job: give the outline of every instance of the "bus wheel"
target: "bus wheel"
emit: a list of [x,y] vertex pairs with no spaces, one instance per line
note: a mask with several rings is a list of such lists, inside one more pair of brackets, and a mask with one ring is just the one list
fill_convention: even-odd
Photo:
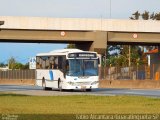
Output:
[[87,92],[89,92],[93,89],[86,89]]
[[48,87],[46,87],[46,83],[44,77],[42,80],[42,84],[43,90],[52,90],[52,88]]
[[58,85],[59,91],[62,91],[62,83],[60,79],[58,79]]

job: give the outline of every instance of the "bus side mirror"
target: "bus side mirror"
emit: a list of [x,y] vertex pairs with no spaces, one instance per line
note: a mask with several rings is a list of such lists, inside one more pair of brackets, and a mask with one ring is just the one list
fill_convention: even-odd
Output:
[[68,69],[69,64],[68,60],[66,60],[63,68],[63,73],[65,79],[66,77],[66,76]]
[[66,66],[70,65],[69,64],[68,60],[66,60]]
[[100,64],[100,59],[98,57],[98,64]]

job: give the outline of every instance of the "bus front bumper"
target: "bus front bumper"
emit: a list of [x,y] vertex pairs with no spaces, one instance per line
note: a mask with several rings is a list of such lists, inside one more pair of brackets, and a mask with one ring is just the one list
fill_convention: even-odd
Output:
[[94,85],[72,85],[65,83],[67,84],[63,84],[62,87],[62,89],[76,89],[74,90],[78,89],[76,90],[87,89],[93,89],[98,88],[99,84],[98,83]]

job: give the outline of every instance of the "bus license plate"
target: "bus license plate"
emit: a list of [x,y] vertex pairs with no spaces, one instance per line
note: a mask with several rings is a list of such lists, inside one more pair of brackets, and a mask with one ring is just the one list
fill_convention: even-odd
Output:
[[86,86],[81,86],[81,89],[86,89]]

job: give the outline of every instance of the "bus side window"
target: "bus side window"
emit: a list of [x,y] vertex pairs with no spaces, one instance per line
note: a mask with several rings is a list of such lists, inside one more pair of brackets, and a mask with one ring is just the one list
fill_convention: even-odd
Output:
[[52,56],[49,58],[49,69],[58,69],[58,57]]
[[61,57],[58,57],[58,69],[62,69],[63,63],[63,57],[59,56]]
[[36,68],[39,69],[40,69],[40,65],[37,61]]
[[52,55],[49,59],[49,69],[54,69],[54,57]]
[[39,69],[42,69],[42,60],[40,56],[39,59]]
[[55,57],[54,62],[55,60],[54,64],[55,62],[54,66],[54,69],[58,69],[58,57]]
[[45,64],[45,68],[48,69],[49,69],[49,59],[48,57],[45,61],[46,63]]

